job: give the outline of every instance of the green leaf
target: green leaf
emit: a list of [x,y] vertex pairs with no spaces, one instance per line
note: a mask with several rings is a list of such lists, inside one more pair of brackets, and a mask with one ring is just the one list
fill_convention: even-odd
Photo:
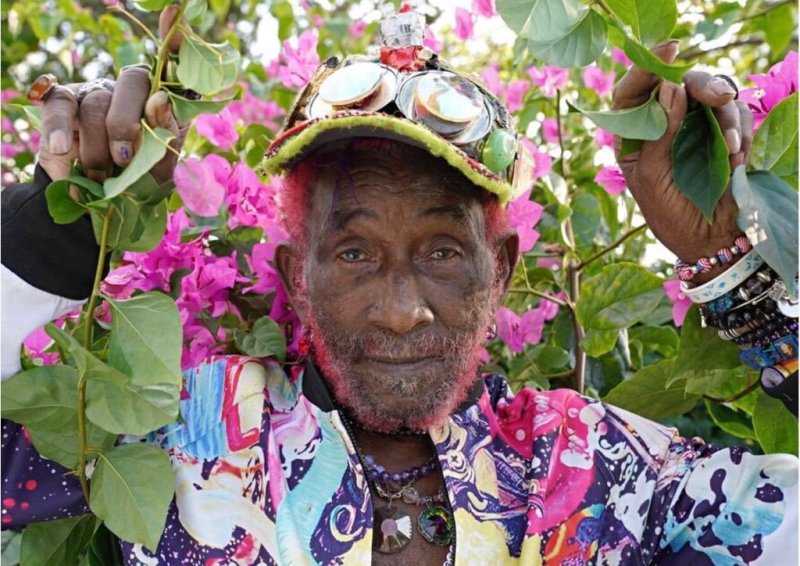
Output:
[[145,11],[160,11],[167,6],[172,3],[172,0],[133,0],[136,6],[141,9]]
[[19,562],[22,534],[23,533],[8,529],[10,530],[4,530],[0,533],[2,550],[0,557],[0,563],[11,566],[17,566]]
[[749,383],[745,367],[741,366],[739,368],[727,370],[718,369],[692,370],[677,370],[678,372],[672,379],[686,380],[685,388],[687,392],[700,395],[708,395],[718,398],[724,398],[733,388],[737,392],[746,388]]
[[189,0],[185,11],[184,16],[191,24],[196,26],[202,22],[207,10],[207,4],[206,0]]
[[8,109],[18,109],[24,112],[31,127],[40,131],[42,130],[41,117],[41,107],[32,105],[14,104],[9,104]]
[[681,329],[680,342],[676,359],[676,373],[674,377],[676,380],[681,379],[681,372],[687,371],[698,372],[709,370],[731,370],[741,367],[738,347],[730,341],[724,341],[719,338],[716,329],[710,327],[702,328],[700,314],[698,308],[691,308],[688,312]]
[[245,334],[236,333],[235,340],[236,345],[243,354],[255,357],[274,357],[278,359],[282,362],[285,357],[286,344],[282,330],[273,320],[266,316],[258,319],[253,326],[252,330]]
[[[167,202],[163,200],[155,206],[143,205],[134,200],[126,193],[112,201],[111,217],[107,241],[109,249],[121,251],[131,251],[144,252],[149,251],[156,247],[163,237],[166,229],[167,217]],[[98,239],[102,228],[102,217],[93,216],[93,225],[95,234]]]
[[95,532],[88,549],[87,556],[88,566],[123,566],[119,548],[119,539],[112,534],[102,522]]
[[615,14],[626,24],[630,26],[636,39],[644,45],[651,45],[669,38],[677,22],[677,6],[675,0],[607,0],[607,4]]
[[631,326],[642,319],[658,305],[662,297],[662,279],[640,266],[630,263],[617,263],[605,267],[595,276],[585,280],[581,286],[577,309],[578,319],[586,331],[584,346],[588,354],[595,357],[604,354],[613,348],[618,331]]
[[625,53],[638,68],[648,71],[677,84],[681,84],[684,75],[694,64],[667,64],[656,56],[646,47],[629,36],[623,26],[614,19],[610,19],[610,26],[608,30],[608,37],[612,44],[624,51]]
[[541,373],[552,373],[564,369],[568,366],[570,359],[569,352],[560,347],[540,344],[533,348],[530,353],[530,357],[536,364]]
[[758,441],[765,453],[779,453],[798,454],[798,419],[788,411],[781,401],[762,392],[758,398],[752,415],[753,427]]
[[750,161],[750,168],[758,170],[770,170],[796,189],[797,185],[798,157],[798,94],[794,93],[773,108],[754,136]]
[[109,530],[124,540],[134,543],[140,543],[152,551],[156,550],[165,525],[168,508],[174,492],[174,478],[168,455],[158,446],[137,443],[119,446],[101,454],[92,477],[89,505],[91,510],[104,521]]
[[509,28],[522,38],[535,41],[551,41],[559,39],[569,33],[585,16],[589,9],[575,0],[498,0],[496,4],[497,11]]
[[678,382],[668,386],[668,381],[673,371],[674,360],[664,360],[656,364],[648,366],[638,371],[632,378],[622,382],[609,392],[603,401],[610,404],[635,413],[649,419],[659,419],[684,413],[692,409],[701,397],[685,393],[683,382]]
[[177,120],[182,121],[190,121],[201,114],[212,114],[220,112],[232,101],[239,98],[242,92],[241,87],[237,87],[237,91],[233,96],[220,100],[191,100],[169,91],[166,91],[171,101],[173,112]]
[[94,532],[96,517],[90,514],[86,514],[59,520],[28,524],[23,534],[20,555],[20,564],[26,566],[71,566],[79,564],[80,559]]
[[728,149],[718,123],[709,107],[703,106],[688,113],[683,120],[673,142],[672,150],[673,176],[675,183],[684,195],[695,204],[710,224],[713,220],[713,214],[719,200],[725,192],[730,179],[730,169]]
[[706,400],[705,404],[708,412],[715,424],[723,430],[739,438],[757,440],[752,424],[751,420],[744,412],[731,409],[724,405]]
[[605,20],[593,10],[587,10],[577,25],[560,38],[549,41],[543,41],[529,40],[528,45],[528,51],[534,56],[550,64],[562,67],[580,67],[588,65],[596,60],[605,48],[607,39],[607,28]]
[[84,215],[86,210],[81,204],[77,202],[71,197],[69,192],[71,183],[68,179],[63,179],[50,183],[45,190],[45,197],[50,215],[56,224],[70,224],[74,222]]
[[100,198],[104,198],[104,191],[102,185],[88,178],[81,176],[71,176],[64,179],[74,185],[81,187],[87,190],[92,194]]
[[106,364],[82,347],[72,336],[52,325],[47,325],[47,331],[62,348],[70,353],[78,367],[79,375],[83,375],[86,382],[86,413],[88,420],[105,430],[115,434],[146,434],[177,419],[179,401],[178,392],[172,384],[159,382],[143,384],[135,383],[129,376]]
[[756,250],[763,258],[780,276],[785,282],[793,282],[798,272],[798,258],[797,254],[798,236],[798,194],[779,177],[769,171],[755,171],[746,173],[741,165],[734,172],[732,186],[733,195],[739,210],[736,223],[746,234]]
[[628,140],[657,140],[663,136],[667,127],[667,117],[663,108],[656,99],[657,90],[654,90],[649,100],[645,103],[637,107],[619,110],[593,111],[581,109],[568,103],[572,110],[579,112],[588,118],[599,127]]
[[[78,393],[78,371],[64,364],[34,368],[17,374],[2,383],[2,416],[26,426],[36,449],[44,457],[54,461],[69,469],[74,469],[79,461],[79,441],[77,415]],[[89,423],[87,423],[87,439],[91,447],[104,448],[112,445],[116,437]]]
[[119,176],[106,179],[104,186],[105,197],[110,199],[120,194],[146,174],[163,158],[167,151],[167,144],[175,137],[167,130],[158,127],[152,131],[148,128],[144,128],[142,142],[131,162]]
[[185,87],[206,96],[212,96],[233,85],[238,77],[240,54],[228,41],[222,44],[210,44],[195,36],[185,36],[179,52],[179,62],[177,70],[178,78]]

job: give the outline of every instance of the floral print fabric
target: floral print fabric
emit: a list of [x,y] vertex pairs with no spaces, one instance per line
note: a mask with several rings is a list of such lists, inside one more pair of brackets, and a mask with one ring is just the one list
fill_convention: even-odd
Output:
[[[796,550],[797,459],[786,455],[755,456],[741,449],[718,449],[697,439],[683,439],[673,430],[568,390],[542,392],[526,389],[514,395],[502,377],[489,375],[471,399],[442,425],[429,430],[437,450],[456,524],[455,565],[691,564],[696,565],[775,564],[775,555],[790,561]],[[219,357],[185,373],[181,420],[146,439],[167,449],[175,471],[175,495],[158,549],[153,553],[137,545],[121,543],[125,564],[194,564],[206,566],[237,564],[370,564],[373,508],[364,474],[339,414],[320,391],[320,378],[313,369],[294,368],[288,377],[276,363],[239,357]],[[79,489],[58,472],[58,466],[39,457],[15,423],[3,422],[3,525],[9,526],[85,512]]]

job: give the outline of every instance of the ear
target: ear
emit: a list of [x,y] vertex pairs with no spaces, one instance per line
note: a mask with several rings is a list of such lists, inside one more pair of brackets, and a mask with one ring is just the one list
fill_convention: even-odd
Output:
[[519,258],[519,238],[516,232],[512,232],[504,237],[502,237],[496,245],[495,252],[497,256],[497,264],[498,270],[497,277],[501,279],[502,293],[498,299],[501,303],[511,285],[514,271]]
[[274,265],[292,304],[302,323],[306,320],[305,306],[304,301],[297,300],[299,291],[295,275],[302,272],[303,266],[301,263],[303,260],[294,243],[289,242],[279,244],[275,250]]

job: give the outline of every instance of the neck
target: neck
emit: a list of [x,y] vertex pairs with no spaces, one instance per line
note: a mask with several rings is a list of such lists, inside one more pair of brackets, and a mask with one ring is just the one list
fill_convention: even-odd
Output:
[[432,442],[427,434],[395,434],[375,432],[361,428],[354,424],[352,431],[357,446],[362,452],[362,457],[369,454],[380,464],[390,471],[398,471],[421,465],[428,461],[434,455],[435,450]]

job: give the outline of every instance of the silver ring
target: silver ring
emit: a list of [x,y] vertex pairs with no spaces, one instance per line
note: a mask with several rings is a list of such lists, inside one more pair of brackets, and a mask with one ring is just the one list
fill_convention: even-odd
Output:
[[110,92],[114,92],[115,81],[105,78],[98,78],[84,84],[78,89],[77,95],[78,103],[81,104],[85,97],[90,93],[99,90],[104,90]]

